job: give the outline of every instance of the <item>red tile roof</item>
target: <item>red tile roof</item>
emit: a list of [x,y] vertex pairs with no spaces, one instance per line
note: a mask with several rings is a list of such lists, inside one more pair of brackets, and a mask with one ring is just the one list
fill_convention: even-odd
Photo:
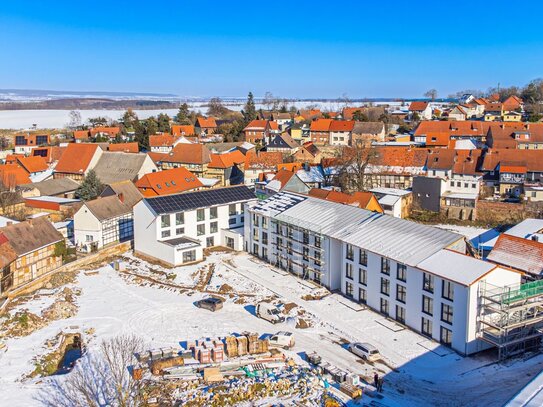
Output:
[[342,113],[343,119],[347,120],[351,120],[355,112],[359,111],[363,113],[367,110],[365,107],[345,107],[347,108],[343,108]]
[[66,148],[67,147],[51,146],[46,147],[40,147],[32,149],[32,156],[40,156],[44,158],[47,163],[52,163],[58,161],[61,157]]
[[73,132],[74,138],[76,140],[88,140],[89,138],[89,134],[90,134],[88,130],[77,130]]
[[138,153],[139,151],[139,146],[137,142],[130,142],[128,143],[119,143],[109,144],[108,147],[108,151],[118,151],[130,153]]
[[409,111],[423,111],[427,108],[429,103],[428,102],[420,101],[412,101],[409,107]]
[[254,168],[259,168],[276,169],[277,165],[283,163],[283,157],[281,152],[271,152],[259,151],[258,153],[253,150],[247,152],[245,164],[245,169]]
[[487,124],[482,122],[472,121],[421,121],[414,133],[415,136],[426,135],[430,133],[447,133],[453,136],[457,135],[483,137],[486,133]]
[[334,121],[331,119],[317,119],[313,121],[312,120],[310,127],[310,131],[327,132],[329,131],[331,124]]
[[349,120],[342,121],[338,120],[334,120],[330,123],[329,130],[331,132],[350,132],[354,129],[355,121]]
[[245,156],[239,150],[235,150],[227,153],[219,154],[211,154],[211,161],[208,165],[209,168],[223,168],[223,169],[232,167],[235,165],[243,164],[245,161]]
[[65,173],[82,174],[86,171],[93,157],[98,149],[100,148],[98,144],[93,144],[83,143],[79,144],[71,143],[67,147],[55,168],[55,172]]
[[487,259],[492,262],[533,274],[540,275],[543,271],[543,243],[515,236],[509,235],[505,233],[499,236],[494,246]]
[[249,131],[247,130],[256,131],[263,131],[266,129],[268,122],[267,120],[253,120],[242,130],[245,131]]
[[138,180],[135,184],[144,196],[155,196],[166,195],[188,191],[194,189],[203,187],[203,185],[197,176],[184,167],[176,168],[147,174]]
[[39,156],[30,156],[28,157],[18,157],[18,162],[29,174],[36,173],[45,171],[49,168],[44,158]]
[[[377,201],[372,192],[364,192],[360,191],[349,194],[333,190],[326,190],[317,188],[313,188],[309,191],[309,195],[318,198],[323,199],[334,202],[348,205],[355,206],[366,209],[372,200],[373,198],[379,207],[378,201]],[[379,212],[383,212],[382,207]]]
[[215,119],[212,117],[208,118],[198,117],[196,123],[196,127],[203,128],[216,128],[217,126]]
[[98,127],[91,128],[90,131],[90,135],[93,137],[97,135],[99,133],[103,133],[108,135],[111,137],[113,137],[120,133],[120,127],[116,127],[96,126]]
[[21,167],[15,164],[6,164],[4,165],[0,165],[0,181],[4,186],[8,188],[12,188],[18,185],[31,183],[28,173]]
[[188,136],[193,135],[195,134],[195,130],[193,125],[171,125],[171,132],[173,136]]
[[543,172],[543,150],[528,150],[506,149],[488,149],[485,155],[481,169],[485,171],[495,171],[499,165],[520,166],[526,167],[526,170],[530,172]]
[[185,164],[205,164],[210,163],[211,159],[209,150],[204,144],[197,144],[179,143],[174,147],[170,153],[164,153],[159,161],[165,162]]
[[150,147],[172,147],[174,144],[177,138],[167,133],[162,134],[158,135],[153,135],[149,136],[149,143]]

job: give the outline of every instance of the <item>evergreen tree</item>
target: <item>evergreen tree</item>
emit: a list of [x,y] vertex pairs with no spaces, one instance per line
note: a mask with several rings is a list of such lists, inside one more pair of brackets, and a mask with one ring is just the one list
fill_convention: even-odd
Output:
[[158,131],[166,133],[170,132],[170,118],[167,114],[161,113],[160,113],[157,118]]
[[136,132],[136,128],[138,123],[139,123],[139,119],[136,113],[130,108],[128,108],[126,112],[123,115],[121,119],[122,123],[123,123],[122,130],[125,135],[129,132]]
[[368,122],[369,120],[368,116],[365,114],[360,110],[356,110],[353,114],[353,120],[363,122]]
[[87,201],[95,199],[102,193],[105,187],[99,179],[92,168],[85,177],[83,181],[79,187],[76,191],[76,196],[83,201]]
[[247,101],[243,112],[246,123],[256,119],[257,117],[256,106],[255,108],[254,98],[252,92],[249,92]]
[[189,117],[190,113],[188,104],[187,103],[183,103],[179,108],[179,110],[175,118],[177,123],[184,125],[188,125],[193,124],[190,119]]

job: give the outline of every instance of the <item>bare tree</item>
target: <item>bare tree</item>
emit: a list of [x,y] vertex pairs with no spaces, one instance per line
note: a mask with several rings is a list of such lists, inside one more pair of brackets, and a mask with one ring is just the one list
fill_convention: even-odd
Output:
[[350,192],[364,191],[371,188],[371,175],[368,170],[371,165],[376,163],[378,156],[378,152],[371,144],[363,143],[358,143],[351,147],[345,147],[338,151],[336,155],[335,182],[340,188],[342,192]]
[[7,136],[2,135],[1,137],[0,135],[0,150],[7,150],[11,143]]
[[6,214],[9,212],[13,212],[13,206],[22,200],[20,193],[15,189],[17,184],[15,174],[11,173],[4,173],[0,172],[0,207],[2,211],[2,214]]
[[425,98],[426,97],[429,98],[434,102],[437,97],[437,93],[438,94],[436,89],[431,89],[424,93]]
[[79,111],[73,110],[69,112],[69,122],[67,126],[68,128],[73,129],[71,130],[76,129],[82,125],[82,121],[81,114]]
[[207,115],[210,116],[220,117],[227,113],[227,109],[223,104],[223,102],[221,98],[217,97],[212,97],[214,98],[211,98],[208,104],[208,108]]
[[267,110],[270,111],[273,109],[274,109],[274,104],[275,106],[277,100],[272,93],[268,91],[267,93],[266,91],[264,98],[262,102],[265,107],[266,105]]
[[352,103],[351,99],[349,98],[347,93],[343,93],[339,100],[342,106],[340,107],[347,107],[351,105]]
[[128,369],[136,363],[135,354],[143,349],[143,342],[140,338],[133,335],[121,335],[102,342],[98,352],[94,354],[88,354],[79,360],[73,370],[67,375],[53,378],[49,382],[49,386],[40,393],[37,398],[39,402],[48,407],[99,407],[103,406],[126,407],[139,406],[143,404],[143,385],[141,381],[134,380]]

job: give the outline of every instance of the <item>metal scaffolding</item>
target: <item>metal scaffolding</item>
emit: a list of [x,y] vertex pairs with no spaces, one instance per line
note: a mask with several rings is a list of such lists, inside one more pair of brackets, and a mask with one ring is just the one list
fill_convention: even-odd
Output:
[[[324,237],[320,232],[315,232],[314,228],[312,223],[304,225],[303,222],[298,221],[294,224],[287,220],[276,220],[271,221],[275,229],[273,232],[275,236],[276,240],[271,242],[277,266],[299,276],[304,279],[309,279],[320,284],[323,273],[321,269],[325,266],[323,245]],[[318,245],[309,238],[312,235],[319,238],[320,244]],[[314,263],[319,262],[319,268],[311,267],[309,261],[310,259]],[[308,239],[303,238],[304,232],[308,235]],[[308,249],[306,253],[303,252],[303,247]],[[302,250],[299,250],[295,245],[301,246]],[[319,253],[318,257],[313,254],[311,253]],[[295,271],[294,266],[299,270]],[[283,228],[287,229],[283,233]]]
[[539,350],[543,333],[543,280],[524,284],[518,284],[502,287],[497,287],[487,282],[481,282],[479,289],[479,321],[478,337],[498,348],[499,358],[503,359],[530,351]]

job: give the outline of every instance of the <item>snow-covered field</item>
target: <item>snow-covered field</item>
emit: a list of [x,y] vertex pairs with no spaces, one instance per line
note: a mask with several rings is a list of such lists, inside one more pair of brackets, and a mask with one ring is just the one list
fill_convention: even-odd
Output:
[[[83,337],[89,353],[95,352],[101,339],[124,333],[138,334],[150,347],[177,346],[180,341],[209,336],[221,336],[234,332],[250,331],[269,334],[282,329],[294,332],[296,344],[293,352],[318,351],[323,360],[368,378],[378,371],[385,379],[383,398],[378,402],[383,406],[413,406],[444,405],[498,406],[503,404],[543,368],[543,356],[497,364],[490,355],[465,358],[407,329],[392,323],[373,311],[365,310],[335,293],[320,300],[303,300],[303,296],[323,291],[313,285],[259,261],[244,253],[213,253],[205,262],[190,266],[166,269],[146,263],[127,253],[125,257],[126,273],[119,273],[109,265],[98,268],[95,274],[81,272],[75,282],[67,285],[74,291],[81,290],[75,301],[79,308],[77,314],[67,319],[57,320],[25,337],[5,339],[6,350],[0,350],[0,405],[27,406],[39,405],[35,396],[48,387],[49,379],[24,379],[34,368],[34,358],[47,352],[44,344],[64,329],[70,328],[89,333]],[[296,303],[285,323],[275,326],[254,316],[254,305],[262,299],[275,296],[285,304]],[[341,346],[346,341],[369,342],[377,346],[384,358],[384,362],[371,365],[360,360]],[[214,313],[196,308],[192,302],[219,290],[226,299],[224,309]],[[36,315],[51,304],[51,291],[46,295],[29,297],[27,302],[19,303],[11,313],[27,308]],[[310,325],[307,329],[295,328],[301,318]],[[363,402],[371,402],[372,398],[364,397]],[[197,289],[183,288],[195,285]]]

